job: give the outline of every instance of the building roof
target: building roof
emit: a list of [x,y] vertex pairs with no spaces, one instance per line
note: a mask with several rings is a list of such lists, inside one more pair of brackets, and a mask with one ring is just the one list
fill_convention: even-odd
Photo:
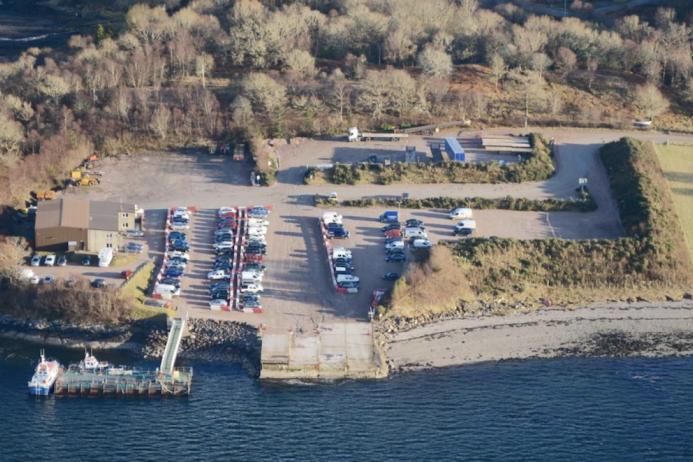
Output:
[[67,197],[49,201],[39,202],[36,219],[36,229],[43,229],[60,227],[84,229],[95,229],[109,231],[118,231],[118,220],[117,216],[119,212],[135,213],[136,205],[115,202],[97,201],[90,201],[84,198],[72,197]]

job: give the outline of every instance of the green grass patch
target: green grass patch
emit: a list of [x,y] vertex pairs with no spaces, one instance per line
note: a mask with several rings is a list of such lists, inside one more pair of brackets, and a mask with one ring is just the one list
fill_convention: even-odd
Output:
[[502,164],[497,162],[480,164],[474,163],[447,161],[439,163],[413,163],[395,162],[390,165],[366,163],[337,164],[325,171],[312,168],[307,169],[304,178],[304,183],[311,184],[331,183],[336,184],[391,184],[395,183],[416,184],[451,183],[514,183],[545,180],[556,172],[549,143],[539,134],[529,134],[533,152],[521,162],[516,163]]
[[150,261],[139,268],[133,275],[121,288],[121,295],[132,304],[132,318],[136,320],[151,318],[164,314],[171,316],[174,311],[146,305],[144,303],[146,299],[155,274],[156,266],[154,262]]
[[681,223],[686,240],[690,255],[693,256],[693,145],[658,145],[657,150],[659,161],[670,188],[675,209]]

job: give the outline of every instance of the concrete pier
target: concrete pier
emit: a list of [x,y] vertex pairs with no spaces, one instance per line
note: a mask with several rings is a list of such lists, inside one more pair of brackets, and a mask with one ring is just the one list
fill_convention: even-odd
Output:
[[264,332],[262,336],[261,369],[260,378],[270,380],[305,379],[314,380],[361,379],[381,378],[387,376],[387,370],[374,341],[370,324],[361,322],[337,322],[320,325],[314,332]]

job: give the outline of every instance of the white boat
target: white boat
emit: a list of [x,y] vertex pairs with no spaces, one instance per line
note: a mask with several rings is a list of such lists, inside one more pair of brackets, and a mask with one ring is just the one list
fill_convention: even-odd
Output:
[[61,370],[61,366],[58,362],[53,360],[47,361],[45,358],[44,351],[41,349],[40,360],[31,379],[28,383],[28,390],[31,395],[49,395],[53,390],[54,384]]
[[111,366],[109,362],[103,361],[99,361],[96,357],[85,350],[85,357],[79,364],[79,368],[83,370],[89,370],[89,371],[105,369]]

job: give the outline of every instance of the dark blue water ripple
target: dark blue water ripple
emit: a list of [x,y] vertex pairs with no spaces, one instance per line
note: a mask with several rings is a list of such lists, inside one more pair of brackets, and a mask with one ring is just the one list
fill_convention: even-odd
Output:
[[36,399],[26,397],[24,385],[30,373],[29,358],[16,356],[0,361],[0,461],[49,461],[270,460],[324,461],[329,460],[497,460],[540,461],[693,460],[693,359],[569,359],[489,364],[399,376],[382,382],[350,382],[326,385],[262,385],[234,366],[197,366],[192,398],[186,399],[148,399],[84,398]]

